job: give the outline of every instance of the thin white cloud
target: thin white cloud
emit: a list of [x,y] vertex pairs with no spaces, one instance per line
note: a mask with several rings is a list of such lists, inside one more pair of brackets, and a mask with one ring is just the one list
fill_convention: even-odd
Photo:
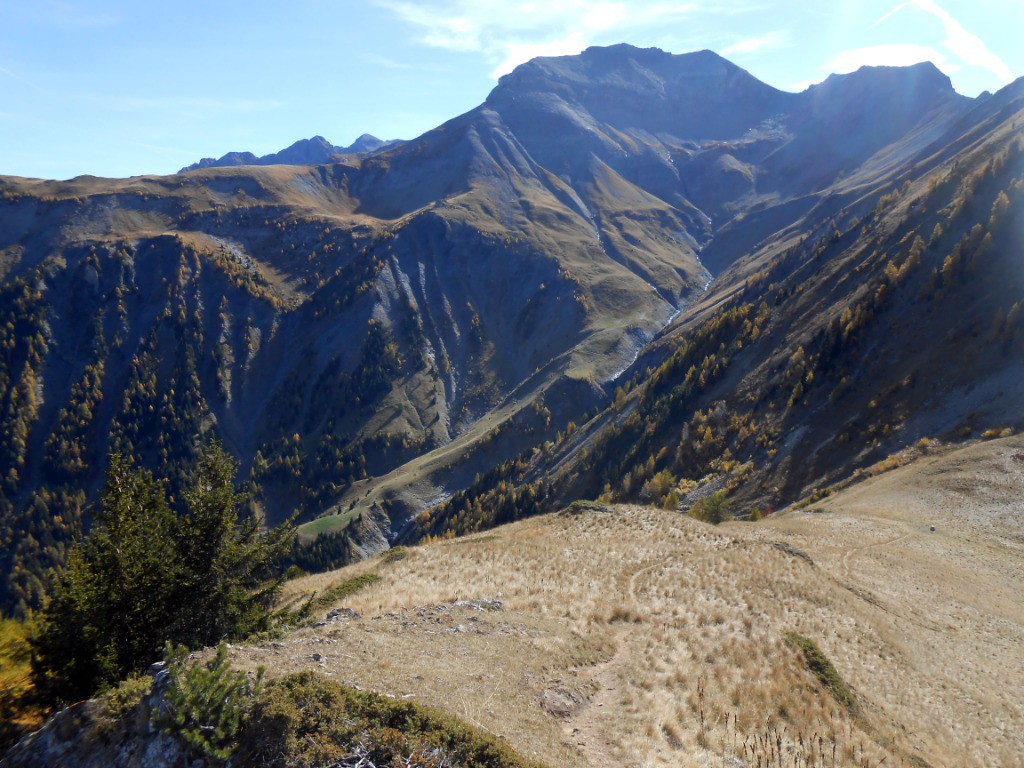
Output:
[[496,78],[511,71],[519,64],[540,56],[558,56],[575,54],[588,47],[580,33],[571,33],[562,39],[546,41],[541,43],[520,43],[510,42],[505,44],[505,56],[492,70],[491,75]]
[[997,77],[1005,84],[1011,82],[1014,78],[1012,70],[995,54],[990,50],[980,38],[963,27],[959,22],[932,0],[914,0],[915,5],[937,17],[944,25],[946,36],[945,44],[951,52],[968,65],[980,67],[989,71]]
[[790,44],[789,32],[778,30],[754,37],[744,39],[727,46],[721,50],[720,54],[726,57],[760,53],[776,50],[786,47]]
[[811,86],[816,84],[816,81],[801,80],[787,85],[783,90],[791,92],[799,93],[804,91]]
[[501,76],[534,56],[574,54],[591,45],[618,42],[631,38],[639,30],[657,31],[669,22],[689,16],[698,9],[697,4],[659,0],[620,2],[609,0],[438,0],[414,3],[407,0],[374,0],[375,4],[391,13],[400,20],[419,30],[421,43],[432,47],[459,52],[478,52],[493,66],[492,76]]
[[992,52],[978,36],[968,30],[955,18],[933,0],[910,0],[897,6],[877,20],[871,27],[877,26],[906,8],[916,8],[933,16],[941,22],[945,33],[944,46],[965,65],[987,70],[1005,84],[1011,82],[1014,78],[1013,72],[999,56]]
[[371,52],[359,55],[362,60],[374,66],[392,70],[408,70],[413,68],[412,65],[395,60],[376,53]]
[[0,66],[0,74],[4,75],[38,90],[38,87],[35,83],[4,67]]
[[871,29],[884,23],[904,9],[913,5],[911,2],[905,2],[898,5],[886,13],[867,28]]
[[826,71],[842,74],[854,71],[863,66],[908,66],[922,62],[930,61],[947,74],[958,72],[960,68],[948,59],[944,54],[929,46],[913,44],[883,44],[841,51],[832,57],[825,65]]
[[116,26],[120,23],[122,17],[115,11],[96,8],[94,2],[93,7],[83,7],[82,3],[67,2],[66,0],[46,3],[41,9],[55,26],[66,28],[91,29]]
[[594,31],[600,31],[618,26],[628,20],[629,14],[625,5],[620,3],[598,2],[587,9],[581,19],[581,25],[586,29]]

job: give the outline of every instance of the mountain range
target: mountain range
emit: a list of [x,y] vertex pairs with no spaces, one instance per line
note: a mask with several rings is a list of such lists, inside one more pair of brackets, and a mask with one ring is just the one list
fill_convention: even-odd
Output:
[[229,152],[219,158],[205,158],[181,169],[179,173],[197,170],[202,168],[259,165],[314,165],[332,162],[337,156],[372,153],[396,144],[397,140],[381,140],[369,134],[363,134],[347,147],[335,146],[319,135],[301,140],[278,152],[258,157],[250,152]]
[[0,177],[0,574],[0,608],[24,612],[40,601],[46,575],[88,523],[109,451],[122,452],[157,471],[177,494],[201,441],[215,435],[238,458],[261,511],[272,525],[297,512],[309,547],[328,547],[331,564],[404,541],[468,532],[584,498],[655,501],[669,506],[721,489],[741,513],[769,510],[824,493],[897,450],[930,438],[957,440],[1024,426],[1022,222],[1024,79],[974,99],[960,96],[935,66],[867,67],[791,94],[777,90],[709,50],[681,55],[620,45],[526,63],[504,77],[482,105],[409,142],[340,151],[318,136],[265,158],[233,153],[170,176],[54,181]]

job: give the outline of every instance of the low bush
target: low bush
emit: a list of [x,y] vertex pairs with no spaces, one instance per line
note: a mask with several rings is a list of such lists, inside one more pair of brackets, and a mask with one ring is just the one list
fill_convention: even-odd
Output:
[[409,555],[409,551],[408,547],[402,546],[396,546],[384,552],[381,557],[382,562],[386,564],[397,562],[404,559]]
[[795,632],[788,632],[785,637],[790,646],[800,652],[808,669],[831,694],[838,702],[851,711],[856,710],[856,699],[852,691],[843,680],[830,660],[812,640]]
[[572,515],[579,515],[591,513],[607,513],[611,512],[611,508],[604,503],[587,500],[575,500],[563,512]]
[[326,607],[349,597],[359,591],[380,581],[381,577],[375,573],[365,573],[346,580],[332,587],[313,600],[316,608]]
[[284,766],[303,768],[326,765],[400,765],[412,768],[438,768],[455,765],[471,768],[539,768],[523,759],[498,739],[437,710],[407,701],[400,701],[353,689],[309,672],[304,672],[269,682],[256,698],[236,755],[236,765],[258,768]]
[[131,675],[115,687],[108,690],[102,698],[106,716],[113,720],[118,720],[134,708],[151,692],[153,679],[147,675]]
[[271,631],[254,634],[249,637],[249,642],[254,642],[280,636],[286,630],[295,628],[310,622],[317,612],[348,597],[365,588],[380,581],[381,577],[375,573],[365,573],[346,580],[328,589],[321,594],[313,593],[306,601],[296,608],[287,607],[276,612],[273,617],[275,626]]
[[236,748],[239,735],[246,721],[254,696],[258,694],[261,686],[263,673],[262,666],[253,681],[245,673],[232,670],[225,647],[222,643],[213,658],[204,663],[187,663],[186,649],[168,647],[169,666],[171,678],[160,707],[153,714],[153,720],[164,732],[181,738],[197,753],[220,760],[227,760]]

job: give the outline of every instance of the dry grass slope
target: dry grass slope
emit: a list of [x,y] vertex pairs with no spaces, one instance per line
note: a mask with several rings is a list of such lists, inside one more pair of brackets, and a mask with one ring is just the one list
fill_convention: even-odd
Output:
[[[400,561],[375,560],[290,583],[286,602],[369,572],[382,578],[340,603],[352,610],[291,634],[282,642],[232,649],[238,665],[267,664],[273,675],[307,669],[397,697],[433,704],[505,739],[521,754],[553,766],[1021,766],[1022,761],[1024,610],[1023,439],[1009,438],[923,459],[845,490],[812,509],[777,515],[758,524],[734,523],[714,528],[670,512],[631,506],[592,506],[514,524],[484,535],[411,549]],[[849,695],[850,701],[823,686],[822,670]],[[810,640],[822,658],[814,657],[794,637]]]

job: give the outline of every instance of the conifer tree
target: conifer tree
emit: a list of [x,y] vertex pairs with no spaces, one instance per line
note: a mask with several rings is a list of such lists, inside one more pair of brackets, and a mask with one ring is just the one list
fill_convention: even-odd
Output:
[[267,620],[269,603],[281,583],[273,568],[289,553],[295,533],[290,522],[268,532],[263,531],[261,520],[250,512],[247,495],[238,491],[233,482],[239,465],[218,443],[214,442],[205,451],[199,461],[191,487],[185,494],[187,513],[178,525],[177,546],[182,568],[182,577],[178,586],[179,601],[185,609],[180,615],[175,640],[191,647],[215,644],[223,639],[242,636],[262,628]]
[[44,607],[33,642],[33,678],[43,697],[52,704],[84,698],[159,659],[166,641],[195,648],[222,640],[239,638],[267,626],[269,604],[281,582],[275,571],[294,541],[294,527],[289,524],[265,533],[259,519],[248,513],[248,499],[233,486],[237,465],[218,443],[213,443],[202,453],[191,488],[185,494],[186,514],[178,519],[169,507],[164,487],[146,470],[132,468],[122,456],[112,456],[100,509],[91,533],[71,554],[68,565]]
[[91,533],[71,554],[67,565],[42,613],[39,627],[33,638],[33,671],[37,689],[51,701],[73,701],[90,695],[99,688],[116,683],[134,668],[158,659],[174,614],[174,589],[180,578],[174,536],[176,520],[166,501],[164,490],[148,471],[131,468],[123,456],[113,455],[110,462],[103,499]]

